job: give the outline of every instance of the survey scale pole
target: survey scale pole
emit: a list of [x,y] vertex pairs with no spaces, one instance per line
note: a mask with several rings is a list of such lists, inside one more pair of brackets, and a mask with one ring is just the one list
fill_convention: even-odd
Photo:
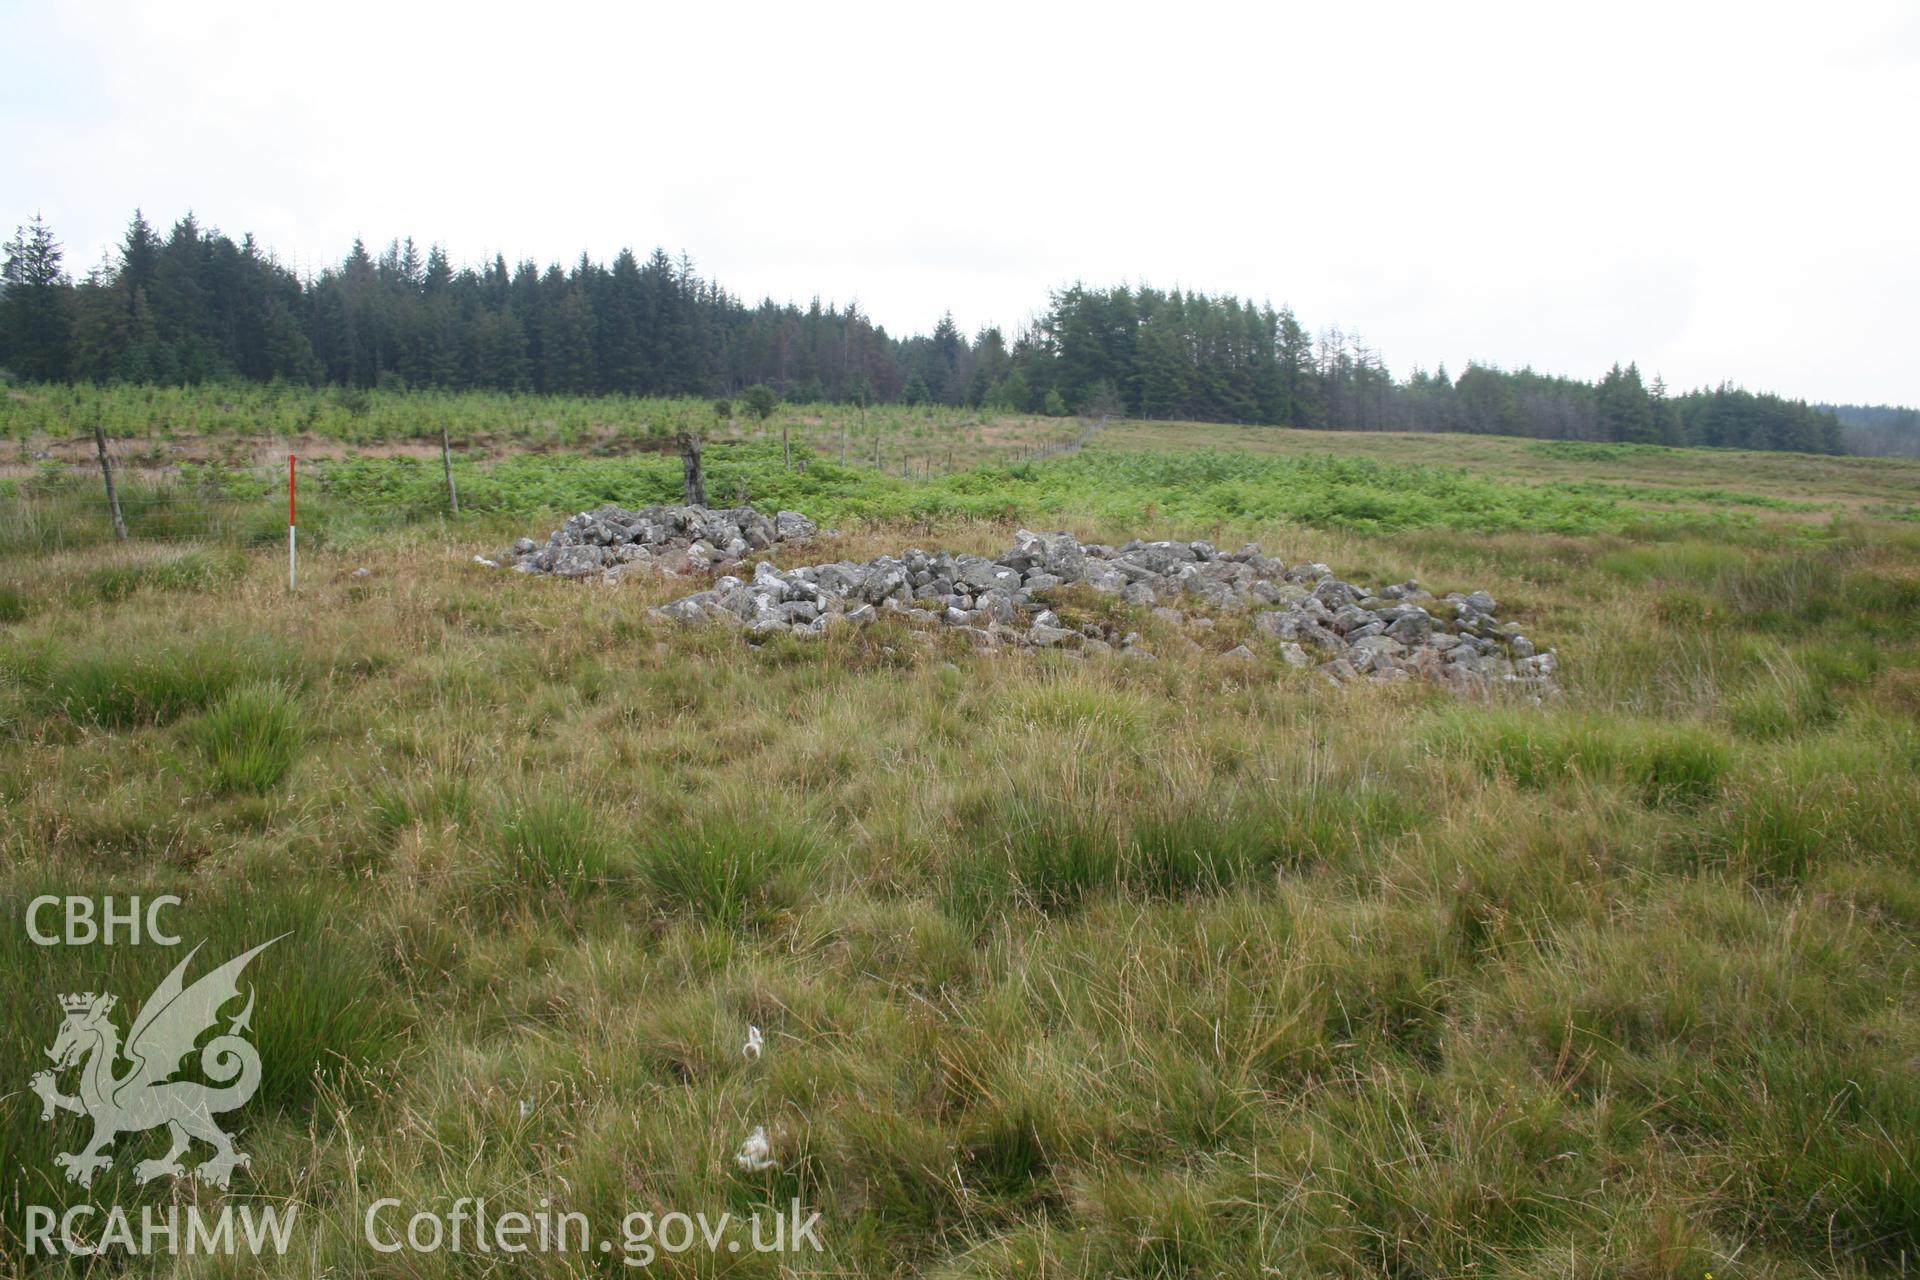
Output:
[[288,506],[289,590],[294,591],[296,584],[297,556],[296,493],[296,477],[297,457],[289,454]]

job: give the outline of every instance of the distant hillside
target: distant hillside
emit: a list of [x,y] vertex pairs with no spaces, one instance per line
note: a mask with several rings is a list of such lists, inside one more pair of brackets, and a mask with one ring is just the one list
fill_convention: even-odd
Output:
[[1826,404],[1817,407],[1835,415],[1841,423],[1845,450],[1850,453],[1871,456],[1920,456],[1920,409],[1903,406],[1878,405]]

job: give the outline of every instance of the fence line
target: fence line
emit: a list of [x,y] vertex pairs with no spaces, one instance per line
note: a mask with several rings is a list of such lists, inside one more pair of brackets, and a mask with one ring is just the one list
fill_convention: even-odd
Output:
[[[288,544],[290,582],[296,579],[297,535],[292,518],[293,461],[280,474],[256,452],[254,464],[225,466],[212,462],[146,466],[117,457],[103,429],[96,429],[93,453],[101,465],[93,475],[77,455],[58,462],[43,455],[39,472],[0,478],[0,551],[50,552],[109,543],[263,545],[284,539]],[[888,437],[876,432],[875,463],[861,457],[855,464],[922,481],[952,475],[995,457],[1004,462],[1043,462],[1079,453],[1110,423],[1108,418],[1084,420],[1075,435],[1046,442],[997,447],[984,439]],[[439,450],[446,511],[457,516],[464,508],[456,479],[457,447],[448,423],[439,424]],[[793,456],[790,465],[802,469],[814,458],[831,458],[848,439],[844,430],[806,439],[813,452]],[[667,451],[674,441],[635,441],[635,451]],[[284,496],[289,510],[277,511]]]

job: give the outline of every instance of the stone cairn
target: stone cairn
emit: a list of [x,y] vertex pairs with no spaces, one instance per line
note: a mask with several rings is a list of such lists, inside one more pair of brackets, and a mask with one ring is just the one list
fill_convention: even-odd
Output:
[[[1296,667],[1316,667],[1331,680],[1432,678],[1465,693],[1485,693],[1504,686],[1538,697],[1554,693],[1555,654],[1536,650],[1517,628],[1498,619],[1496,601],[1483,591],[1437,598],[1410,581],[1375,590],[1339,579],[1323,564],[1284,565],[1250,544],[1230,553],[1204,542],[1132,541],[1118,547],[1081,543],[1069,534],[1020,531],[1014,547],[996,559],[913,550],[863,563],[843,561],[783,570],[759,560],[750,576],[722,575],[712,587],[655,609],[654,616],[682,623],[726,623],[756,634],[820,635],[837,626],[862,626],[891,613],[923,629],[949,628],[980,648],[1034,647],[1149,661],[1153,656],[1139,634],[1095,621],[1068,626],[1048,601],[1049,593],[1080,586],[1150,610],[1190,647],[1193,634],[1214,628],[1213,612],[1246,611],[1255,630],[1273,638],[1281,659]],[[715,566],[755,548],[752,535],[784,542],[814,535],[816,527],[793,513],[780,513],[768,528],[737,511],[721,513],[740,536],[689,548],[690,564]],[[1231,660],[1257,660],[1255,651],[1241,644],[1224,655]],[[556,564],[566,559],[565,549],[550,542],[548,552]]]
[[820,532],[814,522],[797,512],[783,511],[770,518],[749,507],[722,509],[680,505],[649,507],[633,511],[610,506],[573,516],[543,544],[522,537],[492,561],[479,556],[481,563],[531,574],[614,581],[635,568],[676,576],[738,566],[747,556],[815,537]]
[[[1032,647],[1151,661],[1142,636],[1096,620],[1068,626],[1049,601],[1049,593],[1081,586],[1150,611],[1190,648],[1193,634],[1214,628],[1214,612],[1245,611],[1255,630],[1273,638],[1282,660],[1297,668],[1315,667],[1334,682],[1431,678],[1466,694],[1506,687],[1538,697],[1554,694],[1554,651],[1538,652],[1516,626],[1499,621],[1496,601],[1483,590],[1437,598],[1411,581],[1375,589],[1338,579],[1323,563],[1287,565],[1250,544],[1228,553],[1206,542],[1132,541],[1118,547],[1081,543],[1070,534],[1021,531],[1013,548],[996,559],[913,550],[864,563],[841,561],[784,570],[758,559],[750,578],[725,573],[711,587],[652,610],[654,616],[680,623],[725,623],[755,634],[820,635],[837,626],[864,626],[889,613],[923,629],[948,628],[980,648]],[[739,567],[752,555],[819,536],[819,526],[799,513],[661,505],[632,512],[613,507],[574,516],[543,545],[523,537],[493,562],[526,573],[613,581],[637,566],[673,576]],[[1225,653],[1228,660],[1257,661],[1253,649],[1243,644]]]

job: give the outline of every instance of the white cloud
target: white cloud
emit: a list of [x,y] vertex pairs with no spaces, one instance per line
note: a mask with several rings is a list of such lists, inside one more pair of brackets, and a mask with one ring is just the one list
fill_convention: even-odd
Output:
[[0,5],[0,218],[45,210],[81,271],[116,239],[136,203],[162,225],[189,208],[234,235],[247,230],[303,268],[338,260],[354,236],[443,241],[457,260],[531,256],[545,263],[662,244],[749,298],[853,298],[894,331],[924,329],[948,306],[964,326],[1018,326],[1056,284],[1144,279],[1291,302],[1307,323],[1361,329],[1397,370],[1477,358],[1591,376],[1625,358],[1684,386],[1726,379],[1812,398],[1920,401],[1910,310],[1920,291],[1920,169],[1909,158],[1920,117],[1920,20],[1903,0],[1776,7],[1748,4],[1226,6],[734,6]]

